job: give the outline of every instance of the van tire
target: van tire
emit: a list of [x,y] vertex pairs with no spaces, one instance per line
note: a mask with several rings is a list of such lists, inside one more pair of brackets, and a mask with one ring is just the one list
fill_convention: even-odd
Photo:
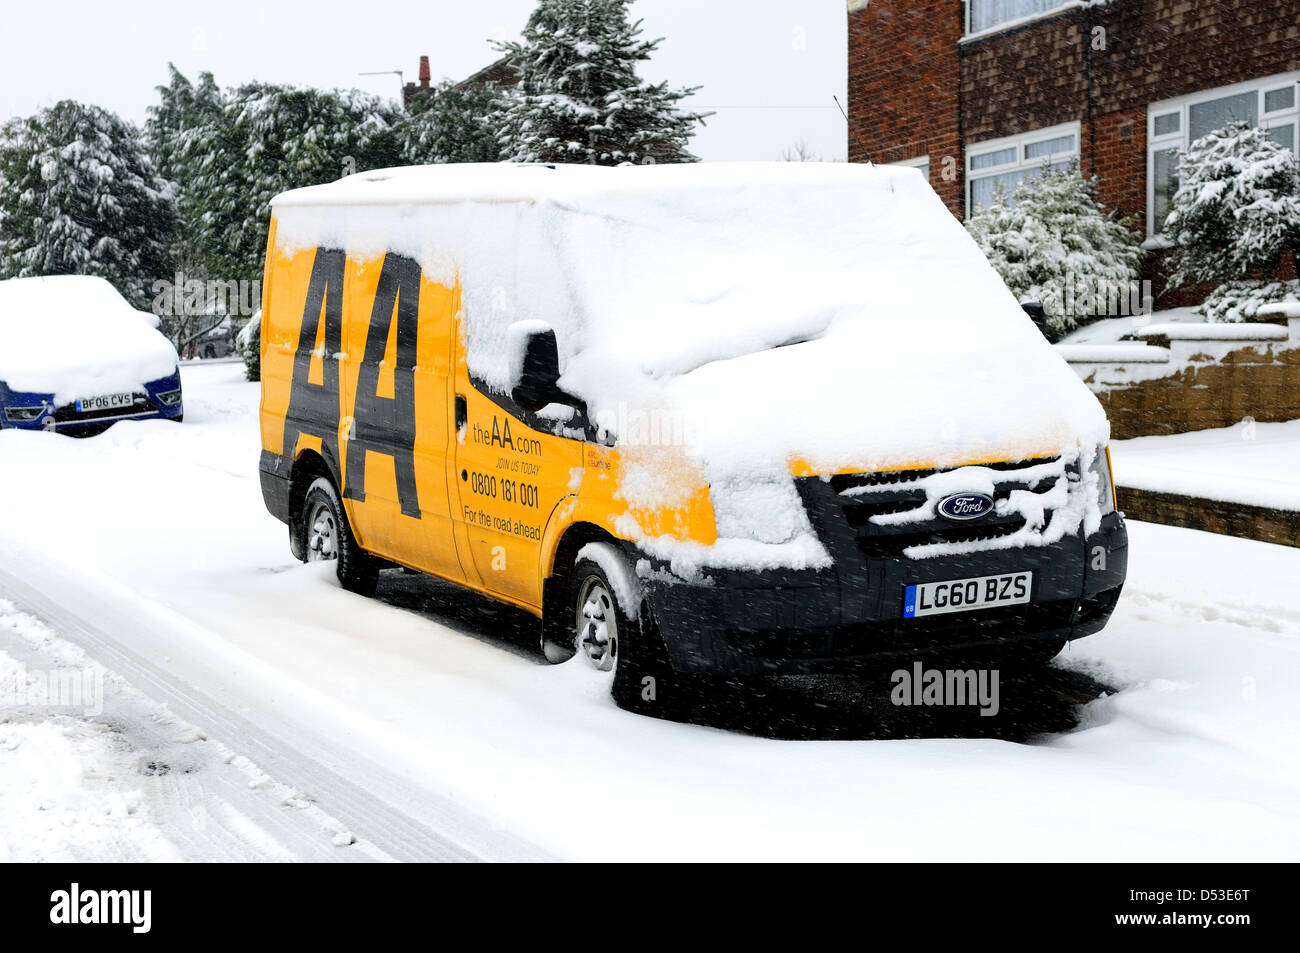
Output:
[[[331,480],[325,477],[318,477],[309,486],[295,520],[296,544],[291,547],[303,562],[332,560],[336,562],[337,578],[344,589],[365,596],[373,596],[377,587],[380,562],[363,550],[357,542],[338,493]],[[322,547],[328,547],[329,553],[322,556],[314,556]]]
[[643,604],[633,616],[622,603],[605,570],[592,559],[580,559],[569,575],[569,597],[566,601],[565,623],[570,635],[559,644],[553,643],[546,647],[548,658],[559,662],[565,655],[577,657],[574,663],[594,668],[590,652],[576,623],[590,592],[589,582],[597,580],[612,609],[617,630],[617,651],[610,695],[619,707],[628,711],[663,718],[675,718],[686,699],[688,688],[694,681],[692,677],[674,671],[648,604]]

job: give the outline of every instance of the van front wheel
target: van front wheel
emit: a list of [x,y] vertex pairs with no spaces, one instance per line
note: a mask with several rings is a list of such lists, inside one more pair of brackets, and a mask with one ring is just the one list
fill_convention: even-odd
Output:
[[366,596],[373,595],[377,587],[378,563],[357,544],[338,494],[330,480],[320,476],[308,487],[300,512],[298,527],[301,557],[306,562],[335,561],[338,580],[344,589]]
[[605,564],[612,570],[624,566],[616,549],[610,545],[600,563],[590,558],[579,558],[570,574],[568,632],[564,645],[545,645],[547,657],[553,661],[576,657],[572,663],[592,669],[607,685],[616,704],[622,709],[660,717],[674,717],[671,713],[691,678],[672,671],[663,642],[647,605],[628,607],[619,593],[629,591],[630,572],[619,580],[623,585],[613,585]]

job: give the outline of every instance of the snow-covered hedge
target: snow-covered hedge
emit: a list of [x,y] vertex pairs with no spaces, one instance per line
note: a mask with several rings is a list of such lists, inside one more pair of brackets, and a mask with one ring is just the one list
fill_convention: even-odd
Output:
[[1268,305],[1300,302],[1300,287],[1296,281],[1272,281],[1248,278],[1228,281],[1218,285],[1197,310],[1211,322],[1230,322],[1253,321],[1258,319],[1260,310]]
[[260,381],[260,330],[262,311],[259,309],[239,332],[236,337],[236,348],[245,363],[248,381]]
[[1076,167],[1060,170],[1048,170],[1023,178],[1009,196],[999,187],[990,208],[978,208],[967,223],[967,228],[1000,276],[1021,300],[1038,300],[1046,309],[1049,329],[1057,336],[1075,327],[1079,319],[1094,316],[1099,310],[1094,303],[1081,305],[1084,290],[1093,303],[1098,291],[1127,285],[1137,279],[1142,250],[1128,222],[1108,213],[1095,197],[1096,178],[1084,179]]

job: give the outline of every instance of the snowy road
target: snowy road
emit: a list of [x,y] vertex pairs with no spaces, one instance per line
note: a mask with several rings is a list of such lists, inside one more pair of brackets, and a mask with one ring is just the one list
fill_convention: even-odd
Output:
[[[1160,526],[1133,524],[1130,585],[1107,632],[1074,645],[1042,682],[1005,684],[998,718],[925,718],[887,704],[888,687],[799,680],[719,707],[712,728],[652,721],[616,710],[579,664],[546,667],[534,651],[528,617],[469,599],[439,582],[387,573],[376,601],[338,590],[326,572],[291,561],[282,527],[264,512],[257,484],[256,386],[240,381],[241,366],[186,366],[186,424],[121,425],[89,441],[5,431],[0,440],[0,682],[58,666],[86,667],[81,650],[106,670],[104,713],[93,718],[32,706],[0,711],[0,819],[39,798],[55,805],[49,830],[19,819],[0,821],[0,856],[225,859],[687,858],[1022,859],[1294,859],[1300,856],[1300,590],[1300,551]],[[64,766],[57,776],[41,775],[37,760]]]

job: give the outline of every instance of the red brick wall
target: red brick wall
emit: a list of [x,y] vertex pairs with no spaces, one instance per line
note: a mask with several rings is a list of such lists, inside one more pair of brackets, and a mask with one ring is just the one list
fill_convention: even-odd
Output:
[[1082,125],[1081,163],[1087,171],[1099,177],[1099,198],[1109,208],[1118,209],[1124,216],[1133,216],[1139,228],[1144,230],[1146,226],[1146,111],[1144,107],[1095,115],[1092,125]]
[[[1300,68],[1300,0],[1112,0],[1107,4],[1079,8],[962,44],[964,3],[960,0],[872,0],[866,8],[849,14],[850,161],[888,161],[926,152],[931,155],[932,182],[955,215],[964,215],[964,146],[985,140],[1078,120],[1082,125],[1081,164],[1086,173],[1100,175],[1100,197],[1108,205],[1138,217],[1145,229],[1146,195],[1146,107],[1150,102]],[[941,178],[941,156],[954,156],[958,174],[948,182]],[[1094,37],[1104,37],[1103,49],[1094,48]]]
[[[1300,0],[1113,0],[1108,4],[1072,9],[1054,17],[963,44],[961,56],[962,118],[966,144],[1077,120],[1082,124],[1081,165],[1086,173],[1100,175],[1100,197],[1108,205],[1138,216],[1145,230],[1146,194],[1146,108],[1151,102],[1300,68]],[[1131,124],[1130,138],[1121,138],[1122,130]]]
[[958,109],[959,41],[964,28],[962,0],[872,0],[865,9],[849,13],[848,106],[850,120],[849,161],[891,162],[927,155],[930,160],[931,182],[950,209],[960,216],[963,187]]
[[1082,10],[1074,12],[963,44],[961,58],[961,85],[964,133],[968,144],[1029,131],[1084,118],[1088,78],[1086,66],[1087,36]]

